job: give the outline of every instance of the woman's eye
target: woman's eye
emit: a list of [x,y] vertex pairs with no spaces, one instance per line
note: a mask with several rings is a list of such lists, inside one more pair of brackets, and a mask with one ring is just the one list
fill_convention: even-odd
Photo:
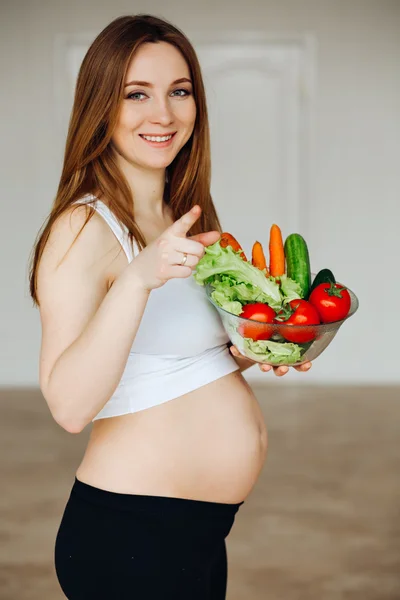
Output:
[[191,92],[185,89],[178,89],[171,93],[178,95],[176,96],[181,97],[189,96]]
[[141,92],[134,92],[128,95],[129,100],[130,99],[137,101],[142,101],[145,94]]

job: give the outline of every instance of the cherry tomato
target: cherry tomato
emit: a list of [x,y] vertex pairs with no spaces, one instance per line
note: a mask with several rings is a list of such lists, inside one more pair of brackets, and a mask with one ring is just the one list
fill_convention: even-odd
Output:
[[[263,323],[273,323],[276,316],[275,312],[269,305],[262,303],[251,303],[244,306],[242,313],[238,316]],[[269,340],[273,333],[273,328],[263,327],[260,325],[252,325],[248,323],[241,323],[238,329],[239,333],[244,337],[250,338],[254,340]]]
[[350,309],[351,303],[351,299],[347,290],[339,284],[327,283],[321,283],[310,293],[309,301],[317,310],[321,318],[322,322],[327,323],[341,320],[346,317]]
[[308,327],[298,331],[293,329],[293,325],[313,325],[320,324],[320,317],[315,307],[307,301],[302,299],[296,299],[289,302],[289,307],[279,312],[275,322],[280,324],[284,323],[285,326],[280,328],[281,335],[288,341],[296,343],[303,343],[311,341],[315,338],[317,333],[314,328]]

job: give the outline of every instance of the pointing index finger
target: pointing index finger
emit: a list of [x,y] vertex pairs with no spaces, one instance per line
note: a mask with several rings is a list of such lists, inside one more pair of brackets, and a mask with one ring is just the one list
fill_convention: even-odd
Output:
[[199,217],[201,213],[201,208],[199,205],[195,205],[186,213],[176,221],[171,227],[173,234],[179,237],[185,237],[189,230]]

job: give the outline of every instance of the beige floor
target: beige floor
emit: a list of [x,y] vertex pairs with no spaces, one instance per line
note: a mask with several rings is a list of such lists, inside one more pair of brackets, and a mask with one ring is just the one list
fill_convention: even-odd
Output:
[[[269,456],[255,490],[240,511],[228,541],[229,561],[228,600],[400,600],[400,388],[304,388],[297,390],[281,381],[255,390],[269,425]],[[61,514],[87,435],[73,436],[63,431],[53,422],[39,393],[33,390],[4,390],[0,391],[0,600],[61,600],[63,596],[58,587],[52,564],[53,543]]]

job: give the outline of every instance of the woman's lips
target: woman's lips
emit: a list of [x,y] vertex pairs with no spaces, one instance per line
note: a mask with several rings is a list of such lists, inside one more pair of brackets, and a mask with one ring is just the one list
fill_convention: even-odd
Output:
[[[165,141],[159,141],[161,142],[146,140],[143,136],[143,134],[139,134],[139,136],[144,142],[152,147],[157,148],[165,148],[171,145],[175,135],[176,135],[176,131],[169,140]],[[166,137],[165,134],[162,136],[150,136],[153,137]]]

